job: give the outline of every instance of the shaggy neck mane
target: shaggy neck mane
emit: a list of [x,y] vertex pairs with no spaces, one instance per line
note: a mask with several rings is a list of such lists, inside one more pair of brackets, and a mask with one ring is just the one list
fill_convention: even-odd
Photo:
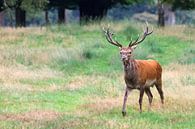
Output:
[[136,59],[131,59],[127,61],[123,61],[124,68],[125,74],[126,75],[130,78],[135,78],[137,74],[137,64],[135,60]]
[[125,72],[130,70],[130,71],[134,70],[133,71],[137,69],[136,64],[136,63],[135,59],[131,59],[127,61],[123,61],[124,68]]

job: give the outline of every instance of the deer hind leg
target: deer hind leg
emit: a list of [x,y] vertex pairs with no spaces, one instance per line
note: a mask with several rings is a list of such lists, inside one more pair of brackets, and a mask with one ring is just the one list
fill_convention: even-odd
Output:
[[146,95],[147,94],[149,102],[149,106],[148,110],[151,110],[151,106],[153,98],[153,96],[150,90],[150,88],[146,88],[145,91]]
[[162,80],[161,80],[157,81],[157,83],[155,85],[159,94],[160,94],[161,102],[163,105],[164,103],[164,94],[162,88]]
[[139,102],[140,110],[140,114],[142,111],[142,102],[144,93],[144,89],[142,88],[140,88],[140,93]]

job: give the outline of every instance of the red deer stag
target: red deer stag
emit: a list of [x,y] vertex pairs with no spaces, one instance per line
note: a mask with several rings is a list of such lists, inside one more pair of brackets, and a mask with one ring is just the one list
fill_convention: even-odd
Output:
[[124,98],[122,111],[122,115],[125,116],[126,114],[126,103],[128,95],[128,93],[134,89],[136,89],[140,90],[139,102],[140,110],[140,114],[142,111],[142,101],[144,93],[145,92],[148,97],[149,103],[149,109],[151,108],[151,104],[152,102],[153,96],[149,88],[155,85],[160,95],[162,105],[164,102],[164,97],[162,89],[162,69],[160,65],[157,61],[153,60],[136,60],[132,58],[132,53],[136,46],[143,41],[148,35],[152,34],[153,30],[149,32],[148,25],[146,21],[146,29],[145,29],[143,34],[140,38],[139,34],[138,37],[135,41],[131,41],[127,47],[123,47],[120,43],[112,39],[113,33],[109,31],[109,28],[107,29],[102,28],[105,33],[107,41],[112,44],[118,47],[119,47],[120,51],[121,60],[122,60],[124,67],[124,79],[126,84],[126,88]]

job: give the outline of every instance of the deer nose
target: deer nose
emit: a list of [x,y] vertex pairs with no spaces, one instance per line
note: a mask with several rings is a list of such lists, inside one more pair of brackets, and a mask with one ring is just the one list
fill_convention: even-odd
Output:
[[126,55],[122,55],[121,58],[123,60],[128,60],[128,56]]

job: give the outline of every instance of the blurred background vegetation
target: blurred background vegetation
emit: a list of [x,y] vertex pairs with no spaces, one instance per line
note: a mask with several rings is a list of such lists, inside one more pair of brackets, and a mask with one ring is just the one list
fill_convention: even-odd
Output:
[[[36,1],[32,0],[0,0],[0,25],[5,26],[14,26],[18,27],[23,26],[40,26],[59,23],[61,24],[71,22],[80,22],[81,24],[86,23],[92,21],[102,20],[103,18],[107,17],[112,20],[130,19],[134,17],[140,20],[143,20],[143,16],[148,17],[149,20],[155,22],[160,26],[168,25],[172,25],[177,23],[181,24],[182,23],[195,24],[195,14],[193,10],[195,7],[195,1],[193,0],[132,0],[94,0],[96,1],[88,0],[40,0]],[[139,17],[141,14],[141,18]]]

